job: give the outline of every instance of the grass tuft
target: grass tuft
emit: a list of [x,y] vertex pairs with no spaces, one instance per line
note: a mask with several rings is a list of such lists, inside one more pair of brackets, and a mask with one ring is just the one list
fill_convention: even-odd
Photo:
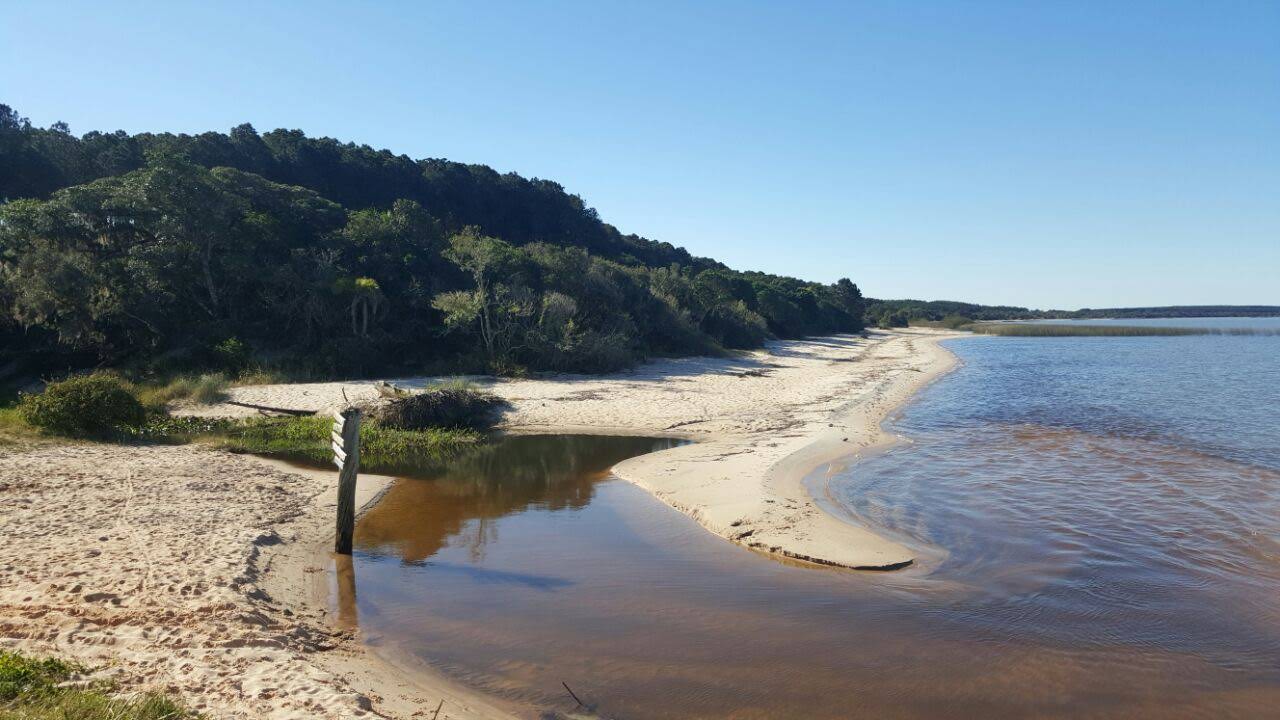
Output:
[[[332,456],[331,441],[332,419],[326,416],[314,417],[254,418],[228,428],[208,438],[216,445],[232,451],[275,456],[318,464],[327,464]],[[374,422],[366,421],[361,424],[360,441],[360,464],[363,471],[389,473],[449,457],[463,449],[474,446],[482,441],[482,435],[471,430],[434,428],[419,430],[401,430],[382,426]]]
[[85,671],[81,667],[52,658],[34,659],[12,652],[0,650],[0,720],[176,720],[195,716],[171,699],[159,694],[148,694],[132,697],[113,697],[111,686],[103,684],[89,687],[75,687],[67,684],[74,676]]
[[134,391],[144,406],[151,410],[162,410],[171,403],[177,401],[189,401],[198,404],[212,404],[226,400],[226,391],[229,381],[225,375],[218,373],[207,373],[198,375],[181,375],[159,384],[142,383],[134,385]]

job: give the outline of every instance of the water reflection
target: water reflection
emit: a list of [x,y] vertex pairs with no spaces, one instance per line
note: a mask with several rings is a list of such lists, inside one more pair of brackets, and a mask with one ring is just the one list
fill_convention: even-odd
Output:
[[[547,709],[571,710],[562,681],[615,718],[1139,718],[1268,717],[1280,706],[1280,483],[1274,407],[1280,402],[1275,339],[1213,339],[1199,357],[1197,339],[1139,339],[1094,344],[1082,341],[979,339],[959,348],[968,363],[909,409],[901,423],[915,444],[849,468],[834,464],[816,473],[832,496],[870,522],[949,550],[944,560],[922,567],[878,575],[784,565],[722,541],[641,490],[606,476],[613,462],[666,444],[631,438],[512,438],[421,480],[402,480],[356,528],[360,622],[368,642],[407,652],[462,682],[513,700],[535,718]],[[1230,344],[1239,363],[1252,357],[1255,373],[1211,391],[1195,372]],[[1192,389],[1208,399],[1187,406]]]
[[446,467],[400,480],[357,524],[356,539],[359,550],[367,554],[395,556],[407,563],[422,563],[448,545],[465,547],[472,563],[483,559],[485,547],[496,540],[497,519],[534,508],[552,511],[582,509],[592,500],[596,484],[607,477],[609,468],[624,459],[674,446],[679,441],[653,438],[557,435],[507,437],[454,458]]
[[334,593],[336,600],[335,623],[340,629],[355,629],[359,624],[354,561],[353,556],[334,553],[330,555],[334,564]]

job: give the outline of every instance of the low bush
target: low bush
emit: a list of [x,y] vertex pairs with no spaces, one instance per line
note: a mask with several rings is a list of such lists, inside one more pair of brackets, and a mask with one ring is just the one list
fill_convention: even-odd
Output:
[[402,430],[420,430],[432,428],[457,428],[481,431],[491,429],[497,418],[499,409],[505,405],[504,401],[494,395],[464,383],[453,382],[436,386],[422,392],[375,407],[370,412],[371,418],[384,427]]
[[106,373],[74,377],[48,385],[43,393],[23,395],[18,406],[19,414],[28,424],[48,433],[70,437],[100,437],[143,425],[146,419],[146,409],[118,377]]
[[252,361],[252,354],[248,346],[237,338],[233,337],[225,340],[214,346],[211,351],[217,366],[233,374],[237,374],[247,369]]
[[182,444],[202,437],[221,435],[238,426],[240,421],[228,418],[213,418],[189,416],[172,416],[160,413],[152,413],[142,427],[129,429],[126,433],[127,437],[137,441],[171,444]]
[[[227,428],[214,437],[214,442],[228,450],[266,455],[274,455],[319,464],[327,464],[332,456],[331,441],[332,417],[318,416],[279,418],[255,418]],[[403,430],[381,426],[375,421],[366,421],[361,424],[360,441],[361,448],[360,463],[362,469],[371,472],[394,472],[402,468],[419,466],[424,462],[441,460],[464,448],[477,444],[483,437],[471,430],[451,429]]]
[[23,418],[18,408],[14,407],[0,407],[0,445],[14,444],[26,439],[35,432]]
[[229,381],[224,374],[207,373],[199,375],[182,375],[160,384],[140,385],[137,390],[138,397],[145,406],[157,410],[163,410],[169,403],[180,400],[186,400],[199,404],[213,404],[226,399],[225,391]]
[[716,306],[702,320],[702,329],[726,348],[741,349],[760,347],[769,336],[767,322],[756,313],[747,308],[742,301]]
[[950,329],[958,329],[973,324],[973,319],[964,316],[956,315],[948,315],[940,321],[941,326]]

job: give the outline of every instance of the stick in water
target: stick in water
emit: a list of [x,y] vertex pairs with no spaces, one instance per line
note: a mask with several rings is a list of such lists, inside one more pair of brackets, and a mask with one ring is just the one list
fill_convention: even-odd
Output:
[[566,682],[562,681],[562,685],[564,686],[566,690],[577,703],[578,707],[582,707],[585,705],[581,700],[569,687]]

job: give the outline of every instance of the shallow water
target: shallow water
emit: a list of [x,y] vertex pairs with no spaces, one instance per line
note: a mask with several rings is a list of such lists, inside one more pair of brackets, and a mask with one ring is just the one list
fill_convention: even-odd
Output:
[[609,465],[667,442],[626,438],[519,438],[438,478],[401,481],[357,526],[357,618],[371,644],[412,654],[457,679],[511,699],[531,718],[548,709],[573,709],[561,683],[616,718],[1079,717],[1274,717],[1280,704],[1280,462],[1276,408],[1280,407],[1280,338],[1201,336],[1116,338],[967,338],[950,343],[965,365],[928,389],[892,425],[914,442],[852,467],[820,467],[810,482],[864,520],[922,546],[929,561],[906,571],[873,574],[787,565],[724,542],[633,486],[608,477]]

